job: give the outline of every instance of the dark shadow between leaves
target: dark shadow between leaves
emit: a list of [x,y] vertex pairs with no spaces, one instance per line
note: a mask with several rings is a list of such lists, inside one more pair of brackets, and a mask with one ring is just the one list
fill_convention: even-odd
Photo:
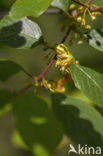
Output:
[[[102,147],[103,141],[103,139],[102,139],[100,134],[94,130],[94,128],[91,122],[90,121],[79,117],[80,112],[79,109],[78,109],[75,107],[70,105],[67,110],[68,112],[68,126],[67,130],[68,129],[67,133],[68,135],[75,143],[80,144],[84,146],[85,145],[87,145],[91,147],[93,146],[94,147],[98,147],[96,146]],[[67,109],[65,107],[65,105],[63,109]]]
[[19,48],[19,47],[24,45],[26,43],[26,39],[24,37],[20,36],[20,32],[22,31],[22,23],[23,22],[19,21],[17,22],[12,25],[5,27],[3,27],[0,31],[0,43],[4,44],[8,46],[10,46],[14,48]]
[[99,34],[102,38],[103,36],[103,30],[101,31],[100,29],[96,29],[96,30]]
[[[94,35],[94,39],[89,33],[90,33],[90,30],[87,34],[86,32],[87,38],[87,42],[91,41],[89,40],[95,39],[95,42],[97,46],[101,46],[102,43],[98,40],[97,39]],[[103,37],[103,32],[101,30],[97,29],[96,28],[97,33],[102,37]]]
[[96,42],[97,46],[101,46],[101,45],[100,41],[95,40],[97,41]]
[[[90,116],[90,120],[89,120],[85,118],[80,117],[80,110],[78,107],[78,101],[77,104],[75,103],[77,106],[77,107],[71,104],[73,103],[67,103],[67,105],[62,103],[63,100],[66,100],[67,97],[63,94],[59,94],[57,93],[56,95],[56,99],[53,98],[55,98],[54,95],[52,96],[53,102],[53,108],[56,112],[59,118],[62,122],[64,126],[66,135],[75,143],[77,144],[81,144],[83,146],[88,145],[88,147],[102,147],[103,143],[103,138],[102,138],[100,133],[95,130]],[[83,112],[87,113],[85,111]],[[85,107],[83,108],[85,109]]]
[[35,42],[31,47],[31,49],[41,44],[41,45],[44,44],[44,38],[41,36],[39,40],[39,42]]
[[103,116],[103,108],[95,105],[95,109]]

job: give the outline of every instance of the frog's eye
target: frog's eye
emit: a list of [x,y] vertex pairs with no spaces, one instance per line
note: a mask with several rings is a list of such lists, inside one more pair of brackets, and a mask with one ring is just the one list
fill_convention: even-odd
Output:
[[62,50],[67,53],[68,53],[68,49],[67,48],[64,44],[61,44],[59,45]]

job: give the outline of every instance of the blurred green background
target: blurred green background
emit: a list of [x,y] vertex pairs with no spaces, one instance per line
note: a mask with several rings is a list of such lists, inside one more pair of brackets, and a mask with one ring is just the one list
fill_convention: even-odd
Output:
[[[0,58],[8,58],[19,64],[24,67],[24,69],[28,70],[31,74],[36,76],[42,72],[46,65],[47,64],[43,61],[43,57],[49,53],[53,51],[50,50],[46,51],[43,50],[43,45],[39,46],[34,49],[30,50],[19,50],[0,45]],[[31,156],[31,153],[23,150],[21,150],[13,145],[12,140],[11,138],[15,128],[14,120],[12,114],[12,112],[10,112],[0,119],[0,156],[27,156]],[[94,49],[94,48],[90,47],[86,41],[81,45],[78,45],[76,41],[73,45],[69,48],[71,52],[77,60],[79,60],[80,64],[87,66],[94,69],[99,72],[103,73],[103,53]],[[65,32],[61,32],[60,27],[63,22],[62,19],[64,18],[60,17],[64,15],[42,15],[42,16],[35,20],[40,26],[43,32],[43,35],[50,45],[53,45],[60,42],[62,39]],[[12,90],[16,90],[21,88],[23,87],[25,82],[28,82],[28,78],[24,73],[20,72],[20,73],[16,75],[11,79],[5,83],[0,83],[0,88],[8,88]],[[7,9],[8,11],[14,0],[0,0],[0,18],[4,13]],[[53,154],[53,156],[66,156],[68,151],[69,145],[67,140],[65,137],[65,145],[63,145],[61,149]],[[59,70],[54,68],[54,66],[53,66],[46,76],[49,80],[57,79],[59,75],[60,76]],[[96,23],[90,23],[92,24],[94,28],[102,28],[103,26],[103,17],[99,17]],[[47,95],[48,97],[48,94],[43,87],[40,91],[40,94]],[[66,44],[68,45],[68,44],[70,37],[69,38]],[[70,21],[68,19],[68,25]]]

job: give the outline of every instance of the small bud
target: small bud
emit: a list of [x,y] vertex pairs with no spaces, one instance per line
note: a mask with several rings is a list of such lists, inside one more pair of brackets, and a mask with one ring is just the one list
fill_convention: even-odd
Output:
[[95,21],[96,19],[96,17],[95,16],[91,16],[92,20]]
[[72,10],[76,7],[75,4],[71,4],[69,8],[71,10]]
[[96,16],[97,14],[97,12],[92,12],[92,14],[91,12],[92,16]]
[[81,22],[82,21],[82,17],[80,16],[77,18],[77,22]]
[[76,60],[76,64],[79,64],[79,62],[80,61]]
[[79,45],[83,43],[84,42],[80,40],[76,43]]
[[100,12],[93,12],[92,15],[94,16],[98,16],[96,15],[100,16],[103,14]]
[[35,82],[35,86],[38,87],[39,85],[38,78],[36,77],[34,77]]
[[87,38],[87,34],[82,35],[85,37],[83,38]]
[[81,7],[78,8],[79,11],[82,11],[83,9],[82,5]]
[[85,25],[86,23],[84,18],[82,21],[82,25]]
[[75,33],[74,35],[74,39],[76,39],[78,37],[78,33]]
[[85,29],[89,29],[87,30],[91,29],[91,25],[85,25]]
[[72,11],[72,16],[75,17],[77,17],[77,11],[75,10]]
[[96,15],[101,16],[103,14],[100,12],[96,12]]

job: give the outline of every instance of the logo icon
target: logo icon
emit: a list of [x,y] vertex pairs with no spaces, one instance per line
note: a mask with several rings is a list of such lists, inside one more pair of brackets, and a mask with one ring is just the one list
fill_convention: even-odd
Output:
[[70,144],[70,149],[68,153],[69,155],[72,151],[74,153],[78,153],[72,144]]

